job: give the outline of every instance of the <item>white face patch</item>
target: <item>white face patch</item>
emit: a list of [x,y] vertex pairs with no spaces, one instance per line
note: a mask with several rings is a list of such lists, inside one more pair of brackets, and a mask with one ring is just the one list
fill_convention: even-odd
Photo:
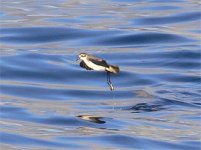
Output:
[[87,60],[87,57],[83,57],[79,56],[80,59],[84,61]]

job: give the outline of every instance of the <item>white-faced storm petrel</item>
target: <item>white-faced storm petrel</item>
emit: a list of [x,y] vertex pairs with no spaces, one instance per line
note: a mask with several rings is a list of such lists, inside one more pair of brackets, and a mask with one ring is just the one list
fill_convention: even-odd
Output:
[[115,74],[119,73],[120,70],[118,66],[108,64],[106,61],[100,58],[95,57],[95,56],[84,53],[80,53],[79,56],[78,61],[79,59],[81,60],[80,65],[82,67],[86,69],[86,70],[90,70],[103,71],[107,72],[107,82],[110,87],[111,90],[114,90],[114,88],[111,82],[110,77],[110,73],[114,73]]

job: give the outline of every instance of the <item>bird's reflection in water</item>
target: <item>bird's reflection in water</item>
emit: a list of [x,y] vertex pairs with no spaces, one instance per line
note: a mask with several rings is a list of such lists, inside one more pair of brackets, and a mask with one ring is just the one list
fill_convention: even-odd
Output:
[[103,117],[98,117],[87,115],[78,115],[80,116],[76,116],[84,120],[88,121],[99,124],[102,124],[107,123],[105,121],[101,120]]
[[149,112],[157,111],[165,109],[160,105],[154,104],[140,103],[138,104],[137,104],[129,108],[123,109],[126,110],[130,110],[134,113]]

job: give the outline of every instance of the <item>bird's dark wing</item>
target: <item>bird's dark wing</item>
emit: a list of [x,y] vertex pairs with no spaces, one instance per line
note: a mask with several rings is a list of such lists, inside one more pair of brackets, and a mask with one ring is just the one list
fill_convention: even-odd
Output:
[[88,70],[93,70],[91,68],[86,65],[84,61],[81,61],[80,64],[81,67],[84,68]]
[[106,61],[101,59],[97,59],[89,58],[89,62],[90,61],[97,65],[105,67],[109,67],[109,66]]

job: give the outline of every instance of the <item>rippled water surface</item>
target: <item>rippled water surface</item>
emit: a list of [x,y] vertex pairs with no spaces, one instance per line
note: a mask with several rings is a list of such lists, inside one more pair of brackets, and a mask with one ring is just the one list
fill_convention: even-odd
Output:
[[[172,0],[168,1],[156,0],[139,1],[135,0],[81,0],[70,0],[43,1],[33,0],[27,1],[1,0],[0,19],[1,23],[0,34],[1,51],[0,68],[1,85],[0,89],[1,95],[0,116],[1,130],[0,141],[2,150],[17,149],[46,149],[98,149],[108,149],[164,150],[201,150],[201,122],[200,118],[201,112],[201,88],[200,84],[201,80],[200,22],[201,13],[199,0]],[[106,59],[108,63],[119,65],[121,72],[116,75],[110,75],[115,91],[110,91],[106,81],[106,72],[88,71],[80,67],[79,63],[75,61],[79,52],[85,52]]]

